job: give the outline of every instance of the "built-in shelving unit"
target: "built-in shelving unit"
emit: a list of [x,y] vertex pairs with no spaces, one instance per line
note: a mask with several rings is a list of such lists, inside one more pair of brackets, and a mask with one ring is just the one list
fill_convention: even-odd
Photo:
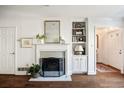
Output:
[[88,45],[87,40],[88,35],[87,34],[87,20],[85,21],[73,21],[72,24],[72,54],[73,58],[72,56],[73,60],[72,58],[73,62],[72,60],[73,64],[73,73],[87,73],[87,59],[88,55],[87,51],[88,53],[87,48],[88,50],[87,45]]
[[[79,22],[75,21],[77,22],[72,22],[72,45],[73,55],[86,55],[87,53],[86,48],[87,50],[87,37],[86,26],[86,22]],[[79,51],[75,51],[75,49],[78,45],[79,47]],[[83,49],[84,50],[81,50],[81,46]]]

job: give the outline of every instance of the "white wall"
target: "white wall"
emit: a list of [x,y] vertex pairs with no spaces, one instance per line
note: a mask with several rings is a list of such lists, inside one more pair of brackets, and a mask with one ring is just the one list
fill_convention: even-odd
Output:
[[[60,20],[60,35],[64,38],[66,43],[70,43],[70,49],[72,48],[71,45],[72,37],[71,39],[72,31],[72,21],[84,21],[84,18],[82,17],[75,17],[71,18],[67,17],[41,17],[38,15],[39,16],[28,14],[26,14],[26,13],[22,15],[20,14],[15,14],[15,15],[10,13],[10,14],[8,13],[6,14],[1,14],[0,19],[0,27],[11,26],[16,26],[17,28],[17,55],[16,53],[17,57],[16,68],[20,67],[24,67],[28,65],[32,65],[30,64],[35,63],[35,49],[34,45],[33,48],[21,48],[21,44],[19,40],[22,38],[26,38],[30,37],[31,38],[35,38],[35,35],[39,33],[44,33],[44,21],[47,20]],[[23,71],[16,71],[16,74],[25,74],[25,72]],[[71,57],[70,55],[70,60],[72,63]],[[72,51],[69,52],[72,53]],[[70,69],[71,71],[71,66]]]
[[[32,65],[30,64],[35,63],[35,54],[34,47],[32,48],[22,48],[21,49],[19,40],[22,38],[26,37],[30,37],[34,38],[37,33],[43,33],[44,31],[44,20],[60,20],[61,24],[60,22],[61,28],[60,27],[61,35],[64,39],[65,39],[66,43],[70,43],[72,39],[71,40],[72,30],[72,21],[82,21],[85,19],[82,17],[65,17],[67,16],[59,17],[46,17],[48,16],[43,17],[39,15],[33,14],[29,14],[25,12],[26,13],[20,12],[13,12],[10,11],[3,13],[0,14],[0,27],[11,26],[16,26],[17,28],[17,63],[16,67],[23,67],[28,65],[26,64]],[[121,20],[103,19],[102,17],[102,21],[100,17],[100,19],[92,18],[88,18],[88,56],[88,73],[89,75],[94,74],[92,75],[96,74],[96,61],[95,57],[96,53],[95,48],[95,26],[97,26],[110,25],[112,22],[112,25],[120,24]],[[16,74],[25,74],[25,72],[17,71],[16,70]],[[70,61],[72,61],[71,59],[71,55],[70,57]],[[70,44],[70,48],[72,48],[71,46]],[[116,21],[115,23],[113,22]],[[71,51],[70,53],[72,53]]]
[[95,51],[95,31],[94,27],[95,27],[94,23],[94,19],[92,18],[88,18],[88,75],[95,75],[96,73],[96,61],[95,56],[96,58],[95,54],[96,56]]
[[[31,16],[27,17],[21,17],[15,16],[15,18],[12,18],[12,17],[8,15],[7,17],[5,14],[5,17],[0,17],[0,27],[11,26],[16,26],[17,28],[17,55],[16,53],[17,57],[17,63],[16,63],[17,65],[15,66],[20,67],[24,67],[28,64],[30,65],[35,62],[34,49],[34,45],[33,48],[21,48],[21,44],[19,40],[22,38],[33,37],[38,33],[42,32],[41,26],[41,22],[38,18],[30,17]],[[18,72],[16,71],[17,74],[24,74],[25,72],[24,73],[20,71]]]
[[103,56],[103,52],[106,52],[107,54],[107,50],[105,49],[108,49],[104,46],[107,46],[107,42],[108,38],[107,37],[107,33],[108,29],[106,28],[100,28],[102,29],[96,28],[96,34],[97,34],[99,38],[98,37],[98,42],[97,42],[99,47],[98,47],[96,52],[97,56],[96,59],[97,57],[97,62],[103,63],[103,60],[104,60],[105,65],[106,63],[107,65],[106,60],[103,59],[107,59],[105,58],[108,57],[104,54]]

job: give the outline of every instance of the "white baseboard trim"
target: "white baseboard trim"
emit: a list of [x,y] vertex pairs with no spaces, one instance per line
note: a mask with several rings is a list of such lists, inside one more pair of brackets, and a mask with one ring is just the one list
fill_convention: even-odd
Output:
[[96,72],[88,72],[88,75],[96,75]]
[[14,74],[17,75],[26,75],[26,71],[18,71]]

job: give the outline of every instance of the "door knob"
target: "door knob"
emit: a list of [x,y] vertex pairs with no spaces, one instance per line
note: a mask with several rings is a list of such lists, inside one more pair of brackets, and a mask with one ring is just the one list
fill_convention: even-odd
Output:
[[120,49],[119,54],[122,54],[122,50],[121,51]]

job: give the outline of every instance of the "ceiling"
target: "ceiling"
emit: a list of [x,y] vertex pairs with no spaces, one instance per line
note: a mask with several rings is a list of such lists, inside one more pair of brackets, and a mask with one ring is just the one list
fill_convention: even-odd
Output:
[[71,16],[75,17],[75,16],[92,17],[124,17],[124,5],[17,5],[19,6],[11,5],[1,5],[0,8],[0,14],[4,13],[8,14],[6,13],[21,13],[19,14],[24,13],[33,14],[43,16],[65,16],[63,17],[68,16],[70,17]]

